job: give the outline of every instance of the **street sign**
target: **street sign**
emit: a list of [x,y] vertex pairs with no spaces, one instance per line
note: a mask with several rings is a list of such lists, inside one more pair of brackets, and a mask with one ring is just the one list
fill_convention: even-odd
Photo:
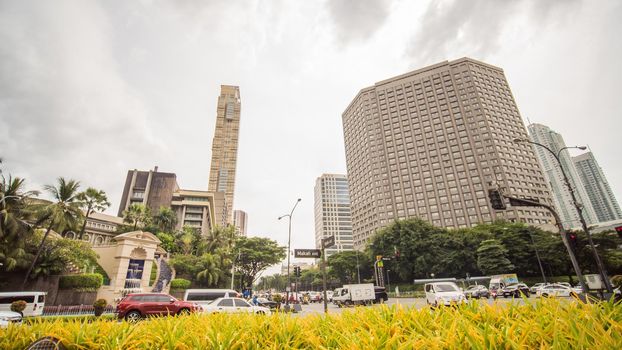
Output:
[[327,248],[331,247],[335,245],[335,235],[328,237],[322,239],[323,248]]
[[297,258],[320,258],[321,256],[321,250],[319,249],[295,249],[294,252],[294,256]]

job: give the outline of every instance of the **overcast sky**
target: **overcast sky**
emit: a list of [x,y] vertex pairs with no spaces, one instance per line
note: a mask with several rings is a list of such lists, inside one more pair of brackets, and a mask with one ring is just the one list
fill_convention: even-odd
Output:
[[387,78],[431,64],[467,56],[504,68],[523,118],[547,125],[563,135],[568,145],[589,144],[618,198],[622,201],[622,106],[620,99],[622,40],[622,1],[540,1],[534,0],[488,1],[481,0],[427,1],[385,0],[283,1],[16,1],[0,0],[0,155],[4,160],[4,171],[27,178],[29,189],[39,189],[59,176],[80,180],[83,185],[105,190],[113,204],[108,213],[116,214],[127,169],[149,170],[158,164],[160,171],[176,173],[182,189],[207,189],[217,100],[221,83],[241,86],[242,111],[235,200],[235,207],[249,213],[249,234],[270,237],[286,245],[288,224],[276,218],[290,211],[297,198],[302,198],[293,219],[292,248],[314,248],[313,190],[315,179],[323,173],[346,172],[341,114],[360,89]]

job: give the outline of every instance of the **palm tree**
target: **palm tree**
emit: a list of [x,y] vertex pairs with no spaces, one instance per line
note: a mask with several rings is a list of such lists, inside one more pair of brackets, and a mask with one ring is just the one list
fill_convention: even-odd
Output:
[[44,218],[48,222],[46,231],[34,257],[26,274],[22,286],[23,290],[31,273],[40,255],[46,240],[52,228],[57,232],[62,232],[68,228],[75,228],[83,217],[83,214],[80,208],[81,204],[77,199],[80,182],[73,180],[66,181],[63,177],[59,177],[57,187],[50,185],[44,186],[44,189],[52,196],[53,200],[51,203],[41,205],[40,218]]
[[27,265],[28,261],[25,246],[26,236],[32,232],[32,227],[27,222],[33,219],[34,213],[30,204],[31,199],[39,194],[37,191],[24,191],[24,179],[11,177],[5,178],[2,174],[0,186],[0,261],[2,261],[6,271],[10,271],[19,266]]
[[177,216],[173,210],[169,207],[161,206],[158,213],[153,217],[154,222],[158,227],[160,231],[167,232],[172,232],[175,227],[177,223]]
[[129,223],[133,225],[133,230],[136,231],[139,224],[144,227],[150,223],[151,217],[149,208],[142,204],[134,203],[129,206],[128,209],[123,212],[123,216],[124,222]]
[[206,282],[207,286],[212,286],[217,284],[220,279],[222,275],[222,271],[220,268],[218,260],[214,255],[208,254],[207,253],[201,256],[200,266],[201,270],[197,273],[196,278],[200,281]]
[[95,210],[100,212],[106,210],[111,204],[107,199],[106,193],[104,191],[89,187],[86,191],[82,192],[77,195],[77,200],[81,202],[81,206],[86,212],[83,224],[80,231],[79,236],[79,240],[83,240],[82,239],[85,229],[86,224],[89,217]]

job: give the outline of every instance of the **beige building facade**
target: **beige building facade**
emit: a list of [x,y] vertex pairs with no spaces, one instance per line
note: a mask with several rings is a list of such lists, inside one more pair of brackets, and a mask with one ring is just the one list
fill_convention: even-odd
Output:
[[226,85],[221,85],[221,93],[218,100],[215,131],[212,146],[212,155],[210,172],[208,190],[212,192],[225,192],[225,197],[224,213],[229,224],[233,224],[233,209],[239,133],[241,110],[241,103],[239,87]]
[[247,232],[248,216],[246,212],[242,210],[234,210],[233,217],[233,224],[235,227],[238,235],[247,236]]
[[173,193],[171,207],[177,215],[177,229],[179,230],[186,226],[192,227],[200,231],[203,236],[207,235],[215,225],[222,226],[225,220],[223,209],[224,201],[224,193],[220,192],[215,192],[179,189]]
[[488,188],[499,187],[507,194],[536,198],[547,203],[551,203],[551,195],[531,145],[513,143],[513,139],[529,137],[502,69],[473,59],[463,58],[453,61],[446,61],[379,82],[361,90],[342,114],[349,187],[352,211],[353,238],[355,249],[362,249],[375,231],[396,219],[419,217],[437,226],[452,228],[467,227],[501,218],[553,229],[551,215],[545,209],[526,207],[509,208],[505,211],[496,211],[491,208],[487,193]]

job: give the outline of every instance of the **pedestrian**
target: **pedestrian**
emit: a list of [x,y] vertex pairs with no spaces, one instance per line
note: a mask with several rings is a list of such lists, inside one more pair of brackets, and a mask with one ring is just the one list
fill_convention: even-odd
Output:
[[258,301],[256,293],[255,295],[253,295],[252,299],[252,303],[254,306],[258,306]]

